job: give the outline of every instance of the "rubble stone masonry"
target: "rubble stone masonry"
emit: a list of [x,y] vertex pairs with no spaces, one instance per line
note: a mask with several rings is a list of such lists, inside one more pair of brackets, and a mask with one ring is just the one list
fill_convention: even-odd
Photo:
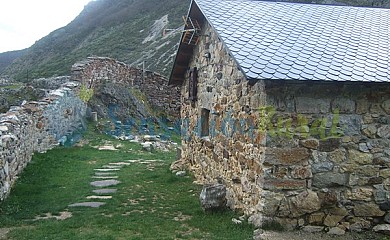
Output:
[[150,104],[154,107],[162,110],[173,116],[179,116],[180,98],[180,88],[176,86],[168,86],[168,80],[157,73],[155,73],[132,67],[126,64],[107,57],[89,57],[84,61],[78,62],[72,66],[72,79],[75,80],[80,81],[89,88],[93,88],[107,81],[114,83],[126,84],[127,86],[136,88],[145,94]]
[[243,211],[255,225],[261,225],[267,221],[276,221],[289,228],[307,225],[315,225],[329,227],[338,227],[344,230],[359,231],[390,220],[390,84],[287,81],[260,80],[252,82],[247,80],[210,26],[205,26],[202,31],[200,42],[195,48],[190,68],[198,68],[198,92],[196,100],[189,99],[189,73],[182,86],[181,107],[183,145],[182,158],[193,172],[198,181],[203,184],[222,183],[227,187],[228,205],[232,208]]
[[57,145],[60,140],[69,135],[74,131],[80,129],[86,113],[86,106],[79,98],[72,88],[78,84],[68,82],[67,86],[50,92],[47,98],[41,100],[36,102],[29,102],[19,107],[13,107],[6,113],[0,115],[0,201],[4,199],[9,193],[18,176],[24,168],[30,161],[34,152],[43,152],[52,148]]

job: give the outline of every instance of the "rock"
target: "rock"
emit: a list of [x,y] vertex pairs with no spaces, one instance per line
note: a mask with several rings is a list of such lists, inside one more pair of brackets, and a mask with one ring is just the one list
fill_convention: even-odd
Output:
[[177,173],[176,171],[176,176],[181,177],[187,176],[186,175],[186,171],[178,171]]
[[318,149],[319,143],[320,142],[316,139],[305,139],[307,140],[302,140],[300,143],[302,146],[310,149]]
[[117,189],[97,189],[93,190],[94,193],[99,194],[103,194],[116,193],[117,191]]
[[85,198],[90,199],[104,199],[102,200],[107,199],[112,199],[112,196],[101,196],[91,195],[93,196],[88,196]]
[[325,229],[324,228],[323,226],[313,226],[307,225],[309,226],[304,226],[302,230],[306,232],[312,233],[321,232]]
[[389,235],[390,235],[390,224],[382,224],[374,226],[372,230],[375,232],[384,234]]
[[335,227],[331,228],[328,232],[328,234],[333,235],[343,235],[345,234],[345,230],[342,229],[338,227]]
[[346,198],[350,200],[363,201],[371,201],[373,194],[373,189],[369,188],[360,187],[358,188],[352,188],[351,190],[347,190],[346,193]]
[[382,103],[382,107],[388,115],[389,113],[390,115],[390,99],[387,100]]
[[312,164],[312,172],[314,173],[327,172],[332,171],[332,170],[334,166],[335,165],[331,162],[327,161],[325,162],[321,162]]
[[202,208],[206,211],[211,211],[218,210],[226,208],[227,199],[226,198],[226,188],[224,185],[220,184],[215,184],[213,185],[208,185],[204,186],[200,194],[200,201]]
[[143,138],[145,142],[157,141],[159,140],[159,136],[153,135],[144,135]]
[[316,211],[320,209],[321,208],[321,204],[319,199],[317,193],[311,190],[307,190],[299,194],[291,199],[292,209],[292,215],[295,216],[300,216],[307,213],[311,213]]
[[389,139],[390,137],[390,126],[388,125],[384,125],[386,126],[383,126],[379,128],[378,127],[377,135],[382,138]]
[[88,207],[97,208],[101,206],[107,204],[104,202],[83,202],[81,203],[77,203],[69,205],[68,207]]
[[334,215],[330,214],[326,216],[324,220],[324,225],[329,227],[333,227],[337,226],[337,224],[346,216],[340,215],[342,216],[338,215]]
[[236,224],[242,224],[242,221],[234,218],[232,218],[232,222]]
[[378,205],[373,203],[357,203],[354,208],[354,212],[355,216],[362,217],[379,217],[385,215],[385,212],[381,210],[380,209]]
[[387,202],[384,202],[380,204],[379,205],[380,210],[385,211],[386,211],[390,210],[390,201],[385,201]]
[[118,184],[121,183],[120,181],[116,180],[104,180],[100,181],[95,181],[90,183],[90,185],[91,185],[95,187],[104,187],[113,186]]
[[373,155],[368,153],[364,153],[354,150],[349,150],[349,160],[347,160],[351,163],[355,163],[364,165],[368,164],[372,164],[373,159]]
[[325,215],[324,213],[320,212],[318,213],[314,213],[309,216],[308,220],[309,224],[322,225]]
[[153,143],[151,142],[143,142],[145,143],[141,143],[141,145],[143,149],[144,150],[150,152],[152,151],[154,147],[153,148]]
[[387,223],[390,223],[390,213],[387,213],[384,217],[384,221]]
[[352,219],[349,221],[353,223],[350,226],[350,231],[357,232],[363,232],[361,231],[370,229],[371,225],[371,223],[363,218],[356,218],[356,217]]
[[313,186],[320,188],[334,187],[341,186],[346,186],[348,183],[348,175],[343,173],[338,173],[329,172],[325,173],[318,173],[313,175]]
[[319,145],[318,150],[322,152],[331,152],[339,148],[340,144],[340,138],[327,138],[329,139],[319,141]]
[[366,143],[359,143],[359,150],[362,152],[368,153],[370,150],[367,145]]

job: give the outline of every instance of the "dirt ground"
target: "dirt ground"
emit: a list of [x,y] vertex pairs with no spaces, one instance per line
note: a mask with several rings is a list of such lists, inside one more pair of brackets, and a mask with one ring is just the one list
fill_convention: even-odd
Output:
[[385,235],[372,232],[356,233],[357,232],[352,233],[348,232],[344,235],[339,236],[331,235],[324,233],[312,233],[300,231],[272,232],[274,231],[264,231],[262,234],[258,235],[253,239],[258,240],[381,240],[390,239],[389,237]]

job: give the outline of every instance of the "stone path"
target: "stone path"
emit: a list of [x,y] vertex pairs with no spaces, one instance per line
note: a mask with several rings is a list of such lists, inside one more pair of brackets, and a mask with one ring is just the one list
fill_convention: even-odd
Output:
[[108,200],[113,198],[112,194],[117,192],[117,188],[109,188],[117,185],[122,182],[118,180],[119,176],[115,175],[124,167],[136,163],[147,164],[149,170],[153,171],[153,166],[150,165],[157,162],[161,162],[161,160],[126,160],[128,161],[114,162],[104,165],[100,168],[95,169],[95,173],[92,177],[93,181],[89,184],[97,189],[92,190],[94,194],[86,197],[87,201],[71,204],[67,207],[86,207],[97,208],[106,204],[104,200]]
[[[83,202],[75,203],[68,206],[71,207],[87,207],[96,208],[102,206],[107,203],[100,200],[107,200],[112,199],[112,195],[108,194],[116,193],[118,189],[112,188],[105,188],[108,187],[114,186],[121,183],[118,179],[120,177],[115,174],[123,167],[131,164],[128,162],[115,162],[104,165],[100,168],[95,169],[95,173],[92,177],[95,181],[90,182],[90,185],[98,189],[93,190],[94,195],[88,196],[85,198],[89,201]],[[90,201],[91,200],[96,200],[94,201]]]

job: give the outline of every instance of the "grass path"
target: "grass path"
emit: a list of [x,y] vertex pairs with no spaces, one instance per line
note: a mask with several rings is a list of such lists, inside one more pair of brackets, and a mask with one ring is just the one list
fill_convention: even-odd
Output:
[[[253,228],[249,224],[236,225],[230,220],[238,215],[229,211],[211,214],[204,213],[199,205],[198,198],[201,187],[193,184],[191,177],[177,177],[169,171],[169,165],[174,160],[175,152],[164,153],[160,152],[150,153],[142,151],[138,145],[110,140],[115,145],[123,145],[119,151],[100,151],[87,145],[83,147],[63,148],[57,148],[44,154],[36,154],[32,161],[22,174],[8,199],[0,204],[0,238],[13,239],[160,239],[252,239]],[[95,200],[107,203],[99,208],[79,207],[69,207],[70,204],[88,201],[86,197],[97,194],[92,191],[98,187],[91,186],[90,181],[102,180],[93,178],[97,169],[118,162],[129,162],[114,173],[120,183],[108,188],[116,188],[116,192],[104,195],[110,195],[113,199],[103,199]],[[91,145],[101,144],[101,140],[92,141],[95,137],[87,134],[87,138],[91,139]]]

